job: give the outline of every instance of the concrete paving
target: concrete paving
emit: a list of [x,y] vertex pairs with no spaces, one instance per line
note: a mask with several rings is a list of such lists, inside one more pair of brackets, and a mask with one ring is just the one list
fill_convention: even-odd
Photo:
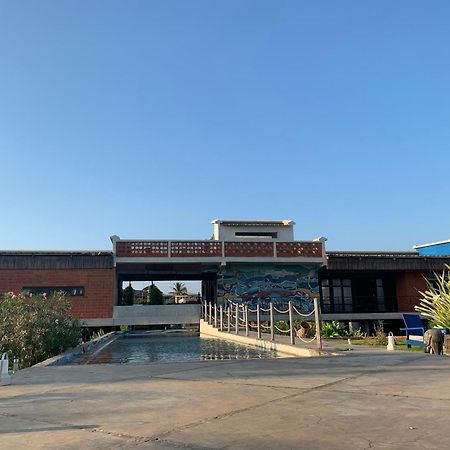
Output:
[[359,348],[335,357],[289,358],[266,360],[211,361],[187,363],[165,363],[142,365],[90,365],[32,368],[21,371],[14,376],[12,386],[0,387],[0,449],[30,449],[127,449],[131,448],[168,449],[444,449],[450,448],[450,435],[447,427],[450,414],[450,358],[433,356],[415,352],[396,352],[376,351]]

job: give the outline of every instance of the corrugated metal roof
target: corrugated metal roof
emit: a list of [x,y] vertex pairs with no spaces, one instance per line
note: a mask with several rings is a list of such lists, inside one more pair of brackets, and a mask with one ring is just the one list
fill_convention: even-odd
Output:
[[446,244],[450,243],[450,239],[442,241],[440,241],[426,244],[416,245],[412,248],[419,249],[417,248],[422,248],[426,247],[439,245]]

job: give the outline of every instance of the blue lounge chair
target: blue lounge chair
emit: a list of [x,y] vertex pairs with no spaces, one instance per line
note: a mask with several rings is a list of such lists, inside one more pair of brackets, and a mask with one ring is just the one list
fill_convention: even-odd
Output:
[[402,314],[404,323],[405,323],[405,328],[400,329],[406,331],[406,340],[407,348],[411,348],[411,346],[424,346],[423,337],[424,333],[427,329],[427,328],[422,321],[419,314],[411,313]]

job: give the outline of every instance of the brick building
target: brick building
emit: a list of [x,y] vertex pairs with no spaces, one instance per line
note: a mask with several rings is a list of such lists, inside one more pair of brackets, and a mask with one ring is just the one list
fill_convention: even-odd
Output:
[[420,292],[427,289],[428,281],[432,281],[436,272],[441,272],[446,264],[450,264],[450,256],[422,256],[415,252],[327,252],[327,262],[320,272],[321,299],[322,311],[324,318],[342,320],[359,320],[400,319],[402,312],[414,311],[414,306],[418,304],[420,297]]
[[0,292],[19,292],[23,290],[33,293],[50,293],[54,291],[61,291],[65,293],[71,304],[73,315],[81,319],[86,319],[94,325],[97,321],[104,324],[113,314],[113,305],[115,272],[113,264],[113,253],[104,251],[97,252],[81,251],[77,252],[37,251],[0,251]]
[[325,252],[323,237],[310,241],[294,241],[294,221],[213,221],[214,233],[210,240],[188,241],[123,240],[116,236],[111,237],[113,251],[0,251],[0,292],[25,290],[32,293],[64,291],[72,306],[73,314],[90,326],[113,326],[126,323],[127,317],[140,317],[140,323],[145,323],[145,306],[121,306],[121,292],[123,284],[130,281],[202,280],[202,298],[224,304],[229,300],[252,304],[274,302],[280,305],[292,301],[298,306],[308,308],[314,298],[320,298],[324,319],[351,321],[386,319],[399,319],[402,312],[412,311],[433,273],[442,271],[445,264],[450,264],[450,255],[422,255],[418,252]]

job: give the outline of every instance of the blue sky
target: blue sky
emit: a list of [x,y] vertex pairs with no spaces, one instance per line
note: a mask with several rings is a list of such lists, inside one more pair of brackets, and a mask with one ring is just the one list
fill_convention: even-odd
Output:
[[450,104],[450,2],[411,1],[218,1],[42,1],[1,2],[0,7],[0,160],[2,171],[0,249],[111,249],[109,235],[116,234],[124,238],[209,238],[212,232],[211,219],[294,219],[297,223],[296,238],[308,240],[320,235],[328,236],[328,249],[409,250],[412,245],[450,238],[449,180]]

